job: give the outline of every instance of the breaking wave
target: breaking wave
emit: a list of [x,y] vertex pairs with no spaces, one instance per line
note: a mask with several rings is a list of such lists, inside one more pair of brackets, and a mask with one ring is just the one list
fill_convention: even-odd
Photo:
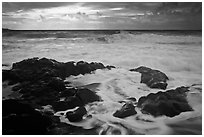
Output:
[[[98,133],[102,135],[104,134],[113,135],[121,134],[126,135],[137,134],[135,135],[148,134],[201,134],[201,127],[202,113],[200,110],[202,106],[202,93],[199,89],[202,85],[199,86],[199,84],[192,86],[188,94],[188,98],[189,104],[193,107],[194,111],[190,112],[184,112],[179,115],[172,118],[166,117],[167,116],[153,117],[153,116],[141,113],[140,109],[136,107],[137,114],[123,119],[117,118],[113,116],[114,112],[122,107],[123,103],[120,102],[122,101],[126,102],[128,97],[135,97],[137,101],[141,96],[142,96],[158,92],[158,89],[152,89],[148,88],[145,84],[140,84],[140,73],[131,72],[125,69],[114,69],[110,70],[97,70],[94,74],[89,74],[76,76],[72,76],[66,79],[67,81],[71,82],[71,86],[78,87],[86,85],[92,85],[87,87],[97,86],[95,88],[96,93],[102,98],[103,102],[95,102],[88,104],[85,106],[88,113],[83,118],[84,120],[80,122],[70,122],[66,117],[66,112],[75,110],[74,109],[63,111],[57,112],[55,115],[60,117],[61,122],[81,127],[85,129],[90,129],[98,127]],[[175,80],[169,80],[172,81],[177,81]]]

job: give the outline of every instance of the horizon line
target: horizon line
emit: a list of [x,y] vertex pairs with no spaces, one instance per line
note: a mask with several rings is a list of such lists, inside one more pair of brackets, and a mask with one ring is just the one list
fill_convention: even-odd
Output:
[[56,29],[52,30],[46,29],[45,30],[41,29],[37,30],[38,29],[29,29],[31,30],[26,29],[26,30],[23,29],[19,30],[21,29],[16,29],[2,28],[2,30],[18,31],[202,31],[202,29],[63,29],[65,30],[61,29]]

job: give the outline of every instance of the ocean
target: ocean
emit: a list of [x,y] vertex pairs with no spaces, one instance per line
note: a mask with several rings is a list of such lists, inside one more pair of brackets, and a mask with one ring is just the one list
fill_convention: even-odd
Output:
[[[70,122],[61,115],[60,120],[63,122],[86,129],[91,129],[96,126],[100,126],[98,134],[114,134],[114,133],[125,134],[202,134],[202,31],[151,31],[117,30],[96,30],[44,31],[19,31],[3,30],[2,39],[2,65],[3,69],[10,69],[13,63],[29,58],[38,57],[44,57],[54,59],[61,62],[75,61],[100,62],[106,65],[112,65],[117,67],[115,69],[107,70],[97,70],[91,74],[72,76],[65,79],[73,84],[71,85],[76,87],[85,85],[96,84],[96,93],[102,98],[103,102],[98,102],[94,104],[87,104],[86,107],[89,113],[93,115],[92,119],[76,123]],[[140,84],[141,74],[128,71],[139,66],[144,66],[162,71],[169,77],[167,90],[176,88],[182,86],[189,86],[196,85],[196,88],[193,86],[187,96],[188,102],[195,111],[184,112],[177,116],[171,118],[166,116],[155,117],[141,113],[123,119],[116,118],[111,115],[122,106],[118,102],[129,97],[134,97],[138,100],[142,96],[161,91],[166,91],[159,89],[152,89],[141,83]],[[66,112],[57,112],[56,115],[59,115]],[[150,122],[145,122],[137,119],[143,119]]]

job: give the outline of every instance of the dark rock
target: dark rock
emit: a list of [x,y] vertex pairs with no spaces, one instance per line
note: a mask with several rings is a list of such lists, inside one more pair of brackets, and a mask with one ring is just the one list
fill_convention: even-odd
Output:
[[110,69],[115,68],[117,67],[113,66],[108,65],[108,66],[105,67],[110,70]]
[[99,96],[97,95],[96,94],[96,93],[90,90],[85,88],[80,88],[82,89],[78,89],[76,93],[76,96],[80,98],[84,104],[90,103],[96,101],[100,101],[101,100]]
[[60,86],[59,88],[55,87],[56,85],[54,84],[51,86],[45,82],[39,82],[35,83],[29,84],[19,90],[19,94],[20,92],[22,95],[22,99],[30,101],[34,104],[43,105],[48,105],[54,101],[57,100],[58,94],[59,94]]
[[74,63],[76,62],[73,61],[69,61],[71,62],[67,62],[63,64],[60,68],[61,76],[62,79],[64,79],[69,76],[72,75],[76,75],[74,76],[78,75],[78,73],[76,69],[76,67]]
[[121,109],[116,111],[113,115],[114,117],[123,118],[136,114],[138,113],[135,111],[135,108],[133,104],[131,103],[127,103],[123,105]]
[[143,113],[148,113],[154,116],[167,115],[165,116],[173,117],[180,114],[182,112],[188,111],[192,111],[192,109],[189,105],[186,98],[186,92],[188,92],[188,88],[186,87],[180,87],[173,90],[169,90],[165,92],[151,93],[147,96],[144,96],[139,99],[138,103],[138,107],[140,107]]
[[86,107],[80,107],[74,111],[71,111],[70,113],[70,111],[66,113],[66,118],[68,118],[70,122],[77,122],[81,121],[83,117],[87,112],[85,108]]
[[61,92],[59,96],[60,96],[60,98],[64,97],[66,99],[63,101],[57,101],[52,103],[52,105],[55,111],[60,111],[74,108],[78,106],[84,106],[84,105],[95,101],[99,101],[101,100],[99,96],[94,92],[88,89],[84,88],[77,89],[75,88],[69,88],[71,89],[66,89],[66,90]]
[[90,66],[92,71],[95,70],[100,69],[104,69],[105,67],[102,63],[92,62],[91,61]]
[[80,61],[76,63],[76,68],[78,72],[78,74],[83,74],[83,75],[87,73],[91,73],[91,72],[96,70],[99,69],[103,69],[106,67],[101,63],[91,62],[90,64],[86,62],[82,61]]
[[12,83],[15,84],[19,81],[19,79],[17,75],[13,72],[10,70],[2,70],[2,81],[11,80],[12,80]]
[[58,77],[52,77],[49,82],[48,85],[50,87],[55,90],[60,91],[65,90],[65,88],[66,90],[65,85],[62,79]]
[[21,101],[9,99],[11,100],[3,100],[2,103],[2,113],[3,111],[2,120],[2,130],[4,135],[8,134],[17,135],[23,135],[27,134],[28,135],[41,134],[46,134],[47,130],[48,127],[52,124],[50,119],[46,116],[44,116],[39,112],[35,110],[27,104],[26,104],[19,102]]
[[138,72],[142,74],[141,77],[141,81],[139,82],[144,83],[149,87],[152,88],[166,89],[166,88],[168,84],[166,82],[168,79],[168,77],[162,72],[158,70],[154,70],[152,69],[147,67],[141,66],[141,67],[134,69],[129,70],[132,71]]
[[59,93],[59,97],[67,97],[74,96],[75,95],[77,90],[74,88],[68,88],[64,90]]
[[[32,59],[27,59],[13,64],[11,70],[3,70],[2,74],[3,76],[3,81],[8,80],[16,82],[29,81],[35,81],[51,77],[58,77],[64,80],[67,77],[71,75],[76,75],[90,73],[98,69],[103,69],[107,68],[101,63],[97,63],[95,62],[89,63],[82,61],[76,63],[76,66],[73,61],[64,63],[62,62],[57,62],[56,60],[44,58],[38,59],[40,58],[30,58]],[[107,67],[108,69],[109,67],[109,66]]]
[[61,101],[53,102],[52,105],[55,111],[63,111],[68,109],[72,109],[78,106],[83,106],[84,104],[81,99],[75,96],[70,96],[72,97],[68,97],[65,101]]
[[49,129],[48,135],[98,135],[97,129],[96,128],[88,129],[84,129],[81,127],[75,126],[68,124],[59,122],[54,125],[56,126],[51,126],[53,127]]

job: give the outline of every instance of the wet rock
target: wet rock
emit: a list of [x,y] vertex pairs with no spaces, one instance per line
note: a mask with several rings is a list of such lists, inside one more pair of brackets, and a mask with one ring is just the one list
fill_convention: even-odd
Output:
[[62,101],[52,102],[52,105],[55,111],[64,111],[68,109],[72,109],[78,106],[83,106],[84,104],[81,99],[75,96],[70,96],[72,97],[68,97],[65,101]]
[[[13,64],[12,69],[10,70],[3,70],[3,81],[9,80],[11,84],[20,83],[12,88],[22,94],[22,99],[29,100],[36,105],[48,105],[59,100],[59,94],[66,90],[64,79],[71,75],[76,75],[90,73],[97,69],[102,69],[107,68],[101,63],[97,63],[95,62],[89,63],[82,61],[75,64],[73,61],[64,63],[62,62],[58,62],[55,60],[44,58],[38,59],[40,58],[30,58],[32,59],[27,59]],[[85,94],[83,93],[84,89],[80,89],[75,91],[76,96],[74,100],[82,100],[83,104],[86,104],[100,99],[91,91],[87,89]],[[63,103],[66,104],[67,102]],[[65,92],[62,93],[65,94]],[[67,103],[70,104],[70,102]],[[76,104],[72,105],[73,106]]]
[[71,136],[76,135],[98,135],[97,129],[96,128],[88,129],[84,129],[81,127],[71,125],[64,123],[59,122],[57,123],[51,128],[50,129],[48,133],[48,135],[73,135]]
[[75,89],[77,88],[68,88],[64,90],[59,93],[59,97],[67,97],[74,96],[75,95],[77,90]]
[[[30,58],[32,59],[27,59],[13,64],[11,70],[3,70],[3,74],[2,72],[3,77],[3,81],[8,80],[15,82],[30,81],[34,81],[46,78],[53,77],[58,77],[64,80],[67,77],[71,75],[75,75],[90,73],[98,69],[105,69],[106,67],[101,63],[97,63],[95,62],[89,63],[82,61],[76,63],[72,61],[64,63],[62,62],[57,62],[56,60],[44,58],[38,59],[40,58]],[[110,66],[107,66],[107,68],[110,68]]]
[[32,102],[32,104],[43,106],[48,105],[54,101],[57,100],[58,95],[59,91],[57,90],[60,90],[60,86],[59,88],[55,88],[48,86],[46,82],[45,83],[41,82],[37,83],[35,83],[29,84],[19,90],[19,93],[22,94],[22,99],[27,100],[31,102]]
[[59,96],[60,96],[60,98],[64,97],[65,98],[64,101],[57,101],[52,103],[52,105],[55,111],[61,111],[74,108],[78,106],[84,106],[84,105],[95,101],[99,101],[101,100],[99,96],[94,92],[88,89],[84,88],[76,89],[78,88],[72,88],[68,89],[64,90],[66,91],[61,92]]
[[91,62],[89,65],[89,63],[82,61],[80,61],[76,63],[76,68],[78,72],[78,74],[83,74],[83,75],[87,73],[89,73],[95,70],[99,69],[103,69],[106,67],[101,63]]
[[150,68],[142,66],[140,67],[139,67],[135,69],[131,69],[130,71],[133,71],[138,72],[142,74],[141,77],[141,81],[139,82],[144,83],[149,87],[152,88],[166,89],[166,88],[168,84],[166,82],[168,79],[168,77],[162,72],[158,70],[154,70]]
[[2,81],[10,80],[10,84],[8,85],[12,85],[18,83],[19,79],[18,75],[17,75],[13,72],[9,70],[2,70]]
[[30,105],[22,103],[18,100],[8,99],[10,100],[3,100],[2,103],[2,113],[3,111],[2,118],[2,130],[4,135],[23,135],[27,134],[28,135],[41,134],[46,134],[47,130],[48,127],[52,124],[50,119],[46,116],[44,116],[39,112],[33,109]]
[[114,66],[109,65],[105,67],[110,70],[113,68],[117,68]]
[[76,93],[76,96],[80,98],[84,104],[90,103],[96,101],[100,101],[101,100],[99,96],[97,95],[96,94],[96,93],[90,90],[85,88],[80,88],[82,89],[78,89]]
[[[53,112],[41,111],[42,113],[51,117],[55,111],[60,111],[69,109],[77,107],[82,107],[86,104],[96,101],[100,101],[100,97],[90,90],[85,88],[66,88],[65,78],[71,75],[75,76],[80,74],[84,74],[91,73],[98,69],[104,69],[108,68],[101,63],[91,62],[93,63],[88,63],[83,61],[76,63],[72,61],[65,63],[50,59],[44,58],[31,58],[13,64],[11,70],[3,70],[2,73],[3,81],[8,80],[10,85],[17,84],[13,86],[14,92],[17,92],[21,95],[20,100],[29,105],[27,109],[25,105],[24,108],[21,103],[19,107],[15,100],[11,109],[5,109],[11,106],[4,107],[3,112],[5,117],[3,119],[4,129],[3,134],[44,134],[46,131],[46,126],[41,123],[45,123],[44,118],[47,119],[32,108],[35,108],[39,110],[44,106],[51,105],[53,109]],[[68,115],[75,121],[79,120],[81,116],[84,112],[79,109],[76,113]],[[22,125],[18,126],[21,121]],[[12,104],[11,100],[8,104]],[[37,123],[40,126],[36,127]],[[33,112],[34,114],[31,113],[31,109]],[[39,131],[33,130],[34,128]],[[4,106],[6,106],[5,103],[4,101]]]
[[148,113],[154,116],[158,116],[165,115],[171,117],[173,117],[180,114],[181,112],[192,111],[192,109],[189,105],[186,98],[186,92],[189,92],[188,87],[180,87],[173,90],[169,90],[165,92],[151,93],[147,96],[144,96],[139,99],[138,103],[138,107],[140,107],[143,113]]
[[65,85],[62,79],[58,77],[52,77],[49,82],[48,85],[50,87],[55,90],[60,91],[65,90],[65,88],[66,90]]
[[66,118],[68,118],[70,122],[77,122],[81,121],[83,117],[87,112],[85,108],[86,107],[80,107],[74,111],[70,111],[66,113]]
[[123,118],[136,114],[138,113],[135,111],[135,108],[133,104],[131,103],[127,103],[123,105],[121,109],[116,111],[113,115],[114,117]]

